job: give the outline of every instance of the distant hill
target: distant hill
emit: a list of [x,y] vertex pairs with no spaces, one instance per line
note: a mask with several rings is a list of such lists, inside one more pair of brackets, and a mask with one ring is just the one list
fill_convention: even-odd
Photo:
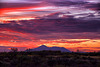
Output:
[[63,47],[48,47],[44,45],[41,46],[33,49],[29,49],[25,51],[40,51],[47,50],[56,51],[67,52],[71,52],[71,51]]

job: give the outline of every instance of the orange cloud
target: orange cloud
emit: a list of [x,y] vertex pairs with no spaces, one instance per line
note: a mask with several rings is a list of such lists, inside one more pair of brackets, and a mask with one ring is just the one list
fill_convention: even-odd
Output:
[[[33,7],[21,7],[17,8],[19,7],[15,8],[4,8],[0,9],[0,17],[1,15],[0,21],[4,21],[17,20],[21,20],[34,19],[33,16],[31,19],[31,16],[27,16],[26,18],[23,13],[26,12],[27,13],[28,12],[39,11],[50,10],[51,9],[52,11],[52,7],[40,6],[35,6]],[[21,13],[19,14],[20,16],[17,17],[15,16],[12,15],[18,15],[18,13]],[[23,15],[21,15],[22,13]]]

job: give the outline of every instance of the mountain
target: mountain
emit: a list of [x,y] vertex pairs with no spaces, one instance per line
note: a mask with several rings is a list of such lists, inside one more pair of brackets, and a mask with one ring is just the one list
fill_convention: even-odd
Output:
[[55,51],[68,52],[72,52],[67,49],[63,47],[48,47],[44,45],[41,46],[33,49],[29,49],[25,51],[39,51],[48,50]]

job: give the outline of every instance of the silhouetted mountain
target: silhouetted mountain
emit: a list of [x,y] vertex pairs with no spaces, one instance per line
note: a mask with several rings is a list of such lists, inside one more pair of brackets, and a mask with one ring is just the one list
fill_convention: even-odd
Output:
[[25,51],[40,51],[47,50],[56,51],[67,52],[71,52],[71,51],[63,47],[48,47],[44,45],[41,46],[33,49],[29,49]]

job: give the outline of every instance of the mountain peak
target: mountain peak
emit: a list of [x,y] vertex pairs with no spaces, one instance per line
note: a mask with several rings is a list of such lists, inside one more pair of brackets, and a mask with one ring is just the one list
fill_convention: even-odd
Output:
[[42,46],[38,46],[41,47],[48,47],[45,45],[40,45]]
[[55,51],[68,52],[72,52],[67,49],[63,47],[55,47],[57,46],[53,47],[47,47],[46,45],[42,45],[36,48],[30,50],[33,51],[39,51],[48,50]]

